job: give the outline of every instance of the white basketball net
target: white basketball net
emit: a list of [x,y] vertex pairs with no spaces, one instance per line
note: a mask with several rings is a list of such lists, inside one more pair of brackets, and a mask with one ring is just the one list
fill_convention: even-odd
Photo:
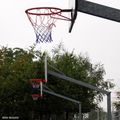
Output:
[[[41,43],[46,42],[50,42],[54,40],[52,40],[52,36],[51,33],[52,35],[52,30],[53,26],[55,26],[56,19],[52,17],[50,16],[52,15],[35,15],[27,14],[30,21],[34,29],[36,36],[36,42],[38,43],[43,42]],[[36,13],[41,13],[41,12],[45,13],[47,11],[49,14],[50,10],[48,9],[45,11],[44,11],[40,9],[41,10],[36,10]]]

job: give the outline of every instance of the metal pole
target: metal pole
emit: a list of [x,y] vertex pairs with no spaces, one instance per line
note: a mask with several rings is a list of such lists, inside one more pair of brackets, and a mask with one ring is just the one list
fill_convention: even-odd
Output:
[[79,120],[82,120],[82,116],[81,109],[81,103],[79,103]]
[[99,115],[100,110],[98,108],[97,111],[97,120],[100,120],[100,113]]
[[53,75],[54,76],[65,80],[71,82],[80,86],[84,86],[84,87],[92,89],[100,92],[106,94],[110,93],[109,92],[105,90],[103,90],[97,87],[90,84],[84,82],[80,80],[77,80],[73,78],[69,77],[65,75],[62,75],[58,73],[48,70],[48,74]]
[[76,100],[63,95],[56,93],[55,92],[43,89],[43,92],[45,92],[54,96],[56,96],[63,99],[70,101],[75,103],[80,104],[80,103],[81,102]]
[[80,106],[78,106],[79,108],[79,120],[82,120],[81,105],[81,102],[71,98],[61,95],[52,91],[50,91],[43,89],[43,91],[54,96],[56,96],[63,99],[76,103]]
[[40,95],[43,96],[43,85],[41,81],[40,84]]
[[111,107],[111,93],[110,91],[107,95],[107,120],[112,120]]
[[45,80],[47,83],[47,78],[48,80],[47,75],[47,55],[45,55],[44,68],[45,66],[44,70],[45,68]]
[[48,75],[49,74],[54,76],[65,80],[76,84],[80,86],[83,86],[94,90],[98,91],[107,95],[107,120],[112,120],[111,107],[111,93],[105,90],[100,89],[95,86],[92,85],[79,80],[74,79],[64,75],[62,75],[58,73],[52,71],[48,71]]

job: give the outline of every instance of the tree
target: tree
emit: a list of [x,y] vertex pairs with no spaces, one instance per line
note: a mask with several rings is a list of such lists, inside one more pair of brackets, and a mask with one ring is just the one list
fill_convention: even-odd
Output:
[[[78,112],[78,106],[72,103],[62,99],[52,96],[46,94],[45,93],[43,98],[38,101],[33,101],[31,95],[31,87],[29,81],[30,79],[35,78],[41,78],[43,77],[44,67],[44,58],[46,53],[48,57],[48,69],[54,70],[56,70],[52,68],[55,68],[62,72],[61,73],[71,77],[91,84],[102,89],[107,90],[113,87],[113,84],[108,82],[104,81],[104,76],[105,72],[102,64],[92,64],[88,56],[84,56],[80,54],[78,55],[74,54],[74,51],[70,52],[66,51],[62,45],[60,43],[60,45],[53,49],[53,54],[49,56],[49,53],[43,52],[40,50],[35,50],[35,46],[30,47],[28,50],[26,50],[19,48],[13,48],[1,47],[0,52],[0,83],[1,81],[0,88],[0,109],[1,107],[0,112],[1,116],[6,115],[17,115],[21,117],[21,119],[29,120],[32,119],[33,114],[38,116],[42,118],[43,115],[46,115],[46,119],[52,114],[60,115],[64,112],[69,113],[74,113]],[[82,110],[83,112],[87,112],[91,109],[98,107],[99,102],[102,101],[103,96],[104,95],[100,93],[83,87],[77,87],[79,86],[73,84],[54,77],[49,75],[48,78],[49,81],[46,85],[51,89],[56,92],[78,100],[82,102]]]
[[[102,64],[95,64],[95,65],[91,63],[89,57],[87,56],[82,56],[81,54],[77,55],[74,54],[74,51],[71,52],[71,53],[64,49],[64,47],[60,44],[59,46],[54,49],[53,54],[52,60],[54,67],[59,69],[63,73],[68,76],[74,78],[78,80],[81,80],[85,82],[95,86],[104,90],[107,90],[113,87],[115,85],[110,82],[106,81],[104,81],[104,79],[105,71]],[[83,112],[88,112],[91,107],[91,109],[96,107],[103,99],[103,94],[99,92],[95,91],[92,90],[81,86],[81,87],[78,86],[68,82],[59,80],[57,84],[55,81],[56,81],[56,77],[54,83],[52,78],[52,85],[55,83],[56,88],[54,90],[59,92],[60,90],[62,94],[66,94],[71,96],[73,98],[78,100],[82,102],[83,110]],[[57,88],[57,90],[56,89]]]
[[117,99],[118,100],[114,102],[113,105],[114,106],[116,110],[120,110],[120,92],[118,92],[116,93]]
[[[22,118],[27,117],[28,117],[27,114],[26,114],[31,105],[31,103],[29,106],[30,91],[28,86],[28,82],[31,77],[35,75],[30,73],[34,73],[35,64],[34,66],[33,61],[34,56],[32,52],[29,52],[19,48],[13,48],[15,49],[4,47],[3,46],[0,50],[0,83],[1,81],[0,88],[0,105],[2,109],[0,109],[0,112],[1,116],[10,116],[15,115],[22,116]],[[26,108],[22,106],[26,106],[26,102],[28,103]],[[22,112],[23,111],[25,112]]]

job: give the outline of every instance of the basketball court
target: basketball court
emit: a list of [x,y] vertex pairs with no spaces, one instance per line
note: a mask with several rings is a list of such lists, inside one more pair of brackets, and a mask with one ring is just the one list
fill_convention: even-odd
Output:
[[[31,8],[26,9],[25,12],[34,30],[36,37],[36,43],[40,43],[42,45],[41,43],[49,43],[54,42],[53,37],[52,29],[57,29],[56,23],[59,21],[69,22],[69,28],[67,32],[71,33],[74,28],[74,25],[77,18],[78,12],[80,12],[95,16],[110,20],[117,22],[120,22],[120,10],[103,5],[89,1],[83,0],[70,0],[68,4],[68,7],[64,8],[59,8],[59,6],[55,7],[57,6],[48,7],[50,6],[39,6]],[[104,94],[106,94],[107,98],[107,120],[112,120],[111,107],[111,93],[107,91],[103,90],[100,89],[87,83],[82,82],[70,77],[63,74],[58,73],[60,72],[55,72],[48,69],[47,56],[45,57],[44,66],[44,80],[43,78],[35,79],[37,78],[32,78],[31,80],[31,84],[33,88],[39,90],[39,92],[37,93],[32,94],[33,101],[34,100],[38,100],[38,98],[42,98],[44,93],[47,94],[45,93],[64,99],[78,104],[79,111],[79,115],[78,119],[81,120],[82,120],[81,114],[81,110],[82,104],[80,101],[73,99],[50,90],[51,89],[47,88],[47,82],[49,82],[48,74],[49,75],[51,75],[55,77],[63,79],[79,86],[83,86],[90,89],[95,90]]]

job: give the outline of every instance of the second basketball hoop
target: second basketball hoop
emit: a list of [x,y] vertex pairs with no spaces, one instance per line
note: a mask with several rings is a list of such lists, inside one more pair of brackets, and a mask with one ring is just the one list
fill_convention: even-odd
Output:
[[[45,80],[43,79],[31,79],[30,82],[34,91],[35,91],[32,95],[33,100],[37,100],[38,98],[43,96],[43,82],[45,82]],[[35,93],[36,92],[38,93]]]

